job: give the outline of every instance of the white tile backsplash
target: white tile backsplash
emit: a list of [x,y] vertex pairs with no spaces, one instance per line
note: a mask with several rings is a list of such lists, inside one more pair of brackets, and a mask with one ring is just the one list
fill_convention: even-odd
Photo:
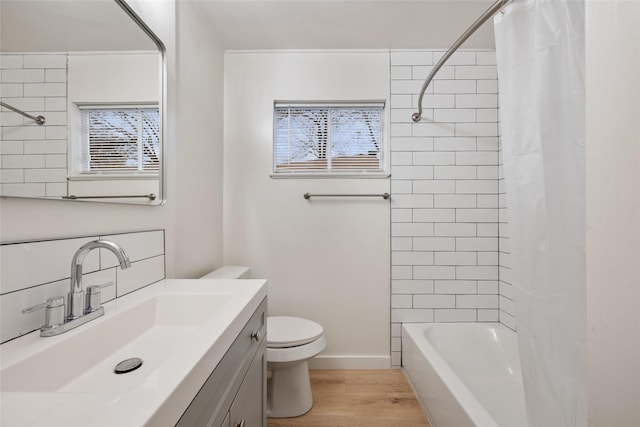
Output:
[[163,279],[165,277],[164,266],[164,255],[154,257],[132,263],[132,267],[125,270],[119,269],[116,270],[117,280],[117,298],[141,288],[141,284],[151,284]]
[[[78,248],[89,241],[98,239],[98,235],[83,238],[67,239],[0,245],[0,295],[26,288],[56,281],[69,277],[72,257]],[[99,260],[98,253],[94,251],[85,257],[84,272],[98,271],[99,267]]]
[[[500,247],[498,236],[501,206],[499,198],[499,167],[497,81],[494,51],[460,51],[455,53],[437,75],[423,100],[423,117],[419,123],[412,123],[410,119],[417,106],[418,88],[433,67],[424,58],[439,59],[445,51],[443,50],[391,52],[391,116],[394,123],[402,125],[402,135],[391,133],[391,152],[401,154],[391,168],[392,208],[392,301],[392,340],[399,338],[399,322],[459,322],[464,321],[497,322],[502,318],[499,278]],[[412,306],[408,307],[408,295],[412,296]],[[407,153],[413,153],[411,165]]]
[[[134,262],[157,256],[164,254],[164,233],[156,231],[149,231],[146,232],[119,234],[101,236],[101,238],[112,241],[122,246],[126,251],[131,261]],[[108,251],[100,249],[101,263],[101,267],[106,268],[119,265],[114,255]]]
[[70,282],[71,261],[76,251],[84,244],[90,241],[101,239],[111,240],[121,244],[130,257],[132,267],[123,271],[117,265],[115,257],[108,251],[100,249],[89,252],[83,261],[83,278],[84,286],[114,282],[113,286],[103,288],[101,299],[105,302],[165,278],[164,241],[164,230],[139,232],[41,241],[6,243],[0,244],[0,343],[38,329],[44,323],[44,311],[39,311],[28,314],[21,314],[22,309],[44,302],[48,298],[56,296],[66,296],[69,290]]
[[69,292],[69,280],[67,279],[32,287],[10,293],[0,295],[0,342],[4,342],[8,340],[33,331],[40,328],[44,322],[44,311],[42,310],[24,314],[20,310],[45,302],[48,298],[65,295]]

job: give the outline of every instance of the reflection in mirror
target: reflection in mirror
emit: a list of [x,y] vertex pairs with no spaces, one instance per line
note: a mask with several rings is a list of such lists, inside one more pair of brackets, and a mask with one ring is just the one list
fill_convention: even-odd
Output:
[[[121,0],[1,0],[0,5],[0,101],[1,161],[0,196],[152,204],[162,204],[163,54],[162,44]],[[37,116],[44,117],[44,123],[36,123]]]

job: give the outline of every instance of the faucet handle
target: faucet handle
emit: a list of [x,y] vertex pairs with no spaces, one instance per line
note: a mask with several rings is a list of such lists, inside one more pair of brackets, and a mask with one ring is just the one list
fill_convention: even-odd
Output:
[[57,327],[65,323],[65,299],[61,296],[49,298],[46,302],[30,307],[26,308],[21,311],[24,314],[30,313],[46,307],[45,318],[45,323],[41,329],[48,329]]
[[86,298],[85,305],[84,314],[87,314],[97,310],[101,307],[101,290],[102,288],[114,285],[114,282],[109,282],[99,285],[92,285],[87,287]]

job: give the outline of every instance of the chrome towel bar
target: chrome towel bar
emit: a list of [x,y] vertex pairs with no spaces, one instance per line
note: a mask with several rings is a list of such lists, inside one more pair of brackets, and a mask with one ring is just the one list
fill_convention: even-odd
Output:
[[389,193],[385,193],[379,194],[314,194],[306,193],[302,196],[307,200],[313,197],[381,197],[386,200],[390,198]]
[[427,77],[421,89],[418,101],[418,112],[412,113],[412,121],[417,122],[421,121],[422,111],[422,102],[426,89],[436,74],[444,64],[461,45],[485,22],[494,15],[505,5],[512,0],[498,0],[493,4],[460,36],[442,57],[434,67]]
[[64,196],[61,198],[66,199],[76,200],[79,199],[100,199],[123,198],[147,198],[152,201],[156,199],[156,195],[152,193],[151,194],[141,195],[125,195],[103,196],[78,196],[74,195]]
[[30,119],[35,121],[38,125],[43,125],[45,122],[45,117],[41,116],[42,115],[37,116],[33,116],[18,109],[14,107],[3,102],[0,102],[0,106],[4,107],[24,116]]

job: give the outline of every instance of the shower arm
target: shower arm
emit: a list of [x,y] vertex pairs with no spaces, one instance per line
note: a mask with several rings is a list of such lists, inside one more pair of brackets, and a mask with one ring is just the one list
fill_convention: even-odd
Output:
[[412,113],[412,120],[415,122],[420,122],[422,115],[422,102],[426,89],[436,74],[444,64],[459,47],[481,26],[490,18],[496,14],[499,10],[511,0],[497,0],[459,37],[437,63],[427,77],[421,89],[418,101],[418,112]]
[[18,109],[14,107],[3,102],[0,102],[0,106],[4,107],[28,118],[35,121],[38,125],[42,125],[45,123],[45,119],[46,118],[41,115],[37,116],[33,116]]

